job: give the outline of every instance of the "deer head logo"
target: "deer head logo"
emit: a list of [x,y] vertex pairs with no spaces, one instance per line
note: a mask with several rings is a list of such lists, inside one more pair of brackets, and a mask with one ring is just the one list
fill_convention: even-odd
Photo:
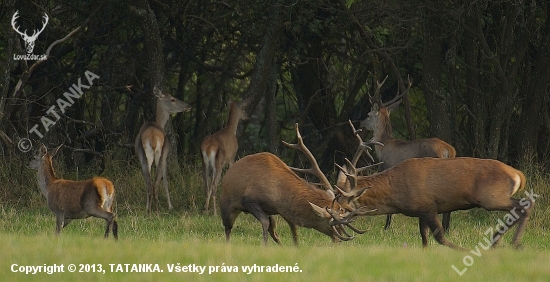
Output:
[[31,36],[27,35],[26,30],[23,32],[19,31],[19,27],[17,26],[16,25],[16,21],[19,16],[18,15],[18,11],[16,11],[12,18],[11,23],[13,28],[17,33],[21,35],[25,43],[25,47],[28,54],[32,54],[35,44],[35,42],[37,38],[47,25],[49,18],[47,14],[44,15],[44,19],[42,28],[39,30],[35,29],[32,35]]

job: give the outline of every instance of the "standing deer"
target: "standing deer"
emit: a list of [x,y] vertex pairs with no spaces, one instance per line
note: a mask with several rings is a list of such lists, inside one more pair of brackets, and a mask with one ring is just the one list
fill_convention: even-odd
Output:
[[[335,196],[330,184],[319,168],[310,151],[306,148],[296,124],[298,144],[285,144],[306,154],[313,167],[309,169],[295,169],[289,167],[275,155],[266,152],[249,155],[240,159],[231,166],[223,178],[220,202],[222,222],[225,228],[226,241],[229,241],[232,228],[237,217],[241,212],[250,213],[261,222],[263,231],[263,242],[267,244],[269,234],[276,243],[281,244],[275,229],[275,223],[273,215],[280,214],[289,225],[292,233],[294,244],[297,245],[297,226],[312,228],[330,237],[335,242],[342,240],[349,240],[354,238],[348,234],[344,228],[346,226],[358,233],[364,233],[352,226],[348,218],[355,214],[344,212],[334,200]],[[301,178],[290,169],[316,174],[326,190],[322,190]],[[342,236],[343,232],[347,237]],[[342,218],[345,214],[346,218]]]
[[509,212],[515,216],[513,222],[507,222],[507,227],[504,232],[498,231],[494,233],[491,244],[495,245],[509,228],[518,223],[518,227],[512,242],[514,246],[519,246],[521,237],[534,204],[534,199],[517,199],[512,197],[516,192],[524,189],[526,180],[522,172],[496,160],[471,158],[428,158],[411,158],[385,171],[369,176],[357,176],[358,169],[349,161],[350,173],[343,167],[339,177],[339,185],[347,182],[341,178],[346,177],[351,188],[346,190],[338,188],[341,195],[337,200],[341,207],[349,211],[355,211],[360,208],[369,208],[369,212],[358,212],[357,215],[376,215],[400,213],[407,216],[419,218],[419,224],[423,247],[427,247],[427,240],[430,230],[439,244],[457,249],[461,248],[445,239],[443,228],[437,214],[480,207],[490,211],[496,210]]
[[[154,85],[153,94],[157,97],[156,104],[156,120],[147,122],[142,125],[135,141],[134,147],[140,161],[143,175],[145,179],[147,191],[147,206],[146,204],[147,213],[151,213],[151,205],[154,197],[157,213],[158,211],[158,189],[162,178],[165,190],[169,209],[173,208],[169,195],[167,175],[167,157],[171,147],[170,142],[165,133],[164,128],[171,114],[190,111],[192,107],[184,102],[175,98],[169,94],[164,93]],[[155,184],[152,183],[151,174],[153,161],[156,167],[156,173]]]
[[205,183],[204,189],[206,197],[205,208],[205,212],[209,213],[210,199],[212,199],[213,212],[216,217],[217,213],[216,198],[218,184],[221,177],[222,171],[227,165],[231,166],[234,162],[238,148],[238,142],[236,133],[239,121],[248,119],[245,109],[252,100],[253,96],[238,103],[229,100],[229,113],[227,125],[219,131],[206,137],[201,144],[203,178]]
[[115,239],[118,239],[118,226],[115,215],[112,211],[112,206],[115,199],[115,190],[112,182],[105,178],[99,177],[82,181],[76,181],[61,179],[57,177],[52,164],[52,159],[57,153],[61,146],[55,149],[52,155],[49,153],[44,145],[41,145],[38,153],[30,163],[30,167],[37,170],[37,176],[38,184],[41,189],[42,194],[46,197],[49,208],[56,216],[56,234],[60,234],[61,230],[66,226],[74,219],[82,219],[92,216],[105,219],[107,224],[104,236],[108,237],[111,229]]
[[[424,157],[447,158],[453,158],[457,155],[453,146],[437,138],[418,139],[411,141],[406,141],[395,139],[393,137],[392,127],[390,121],[390,114],[392,110],[398,106],[403,96],[407,93],[411,86],[411,82],[409,79],[409,84],[407,90],[386,103],[381,103],[379,90],[387,78],[381,83],[377,82],[377,85],[374,96],[377,101],[373,103],[372,109],[368,114],[367,118],[361,122],[361,127],[373,132],[373,139],[383,144],[383,146],[379,145],[375,145],[375,150],[378,157],[379,161],[383,162],[379,167],[380,171],[388,169],[409,158]],[[443,213],[443,224],[445,231],[449,231],[450,213]],[[386,219],[385,230],[390,227],[392,215],[388,214]]]

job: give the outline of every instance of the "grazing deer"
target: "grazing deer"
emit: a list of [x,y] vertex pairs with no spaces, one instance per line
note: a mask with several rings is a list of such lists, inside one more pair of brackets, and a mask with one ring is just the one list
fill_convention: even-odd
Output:
[[[168,121],[170,114],[189,111],[191,110],[191,106],[184,102],[175,98],[169,94],[164,93],[154,85],[153,93],[156,97],[156,120],[144,123],[141,127],[134,144],[135,150],[139,158],[142,171],[146,183],[147,193],[147,202],[146,209],[149,214],[151,210],[151,205],[154,197],[157,213],[158,211],[158,189],[162,178],[163,184],[165,190],[169,209],[173,208],[169,195],[167,175],[167,157],[171,147],[171,144],[164,131],[164,127]],[[153,185],[151,174],[153,161],[156,167],[156,178]]]
[[212,199],[213,212],[216,217],[217,209],[216,200],[217,188],[223,170],[227,165],[231,166],[234,162],[238,148],[238,142],[236,133],[239,121],[248,119],[245,109],[252,100],[253,96],[238,103],[229,100],[229,113],[227,125],[219,131],[206,137],[201,144],[203,178],[205,183],[205,193],[206,197],[205,206],[205,212],[209,213],[210,201]]
[[44,145],[41,145],[38,153],[30,163],[30,167],[37,170],[37,176],[38,184],[41,189],[42,194],[46,197],[49,208],[56,216],[56,234],[60,234],[61,230],[66,226],[74,219],[82,219],[92,216],[105,219],[107,223],[106,230],[104,236],[108,237],[111,229],[115,239],[118,239],[118,226],[115,215],[112,211],[112,206],[115,199],[115,190],[113,184],[108,179],[100,177],[82,181],[76,181],[60,179],[56,176],[52,163],[52,159],[61,147],[56,148],[52,154],[49,153]]
[[[388,169],[409,158],[424,157],[447,158],[453,158],[457,155],[454,147],[443,141],[437,138],[418,139],[411,141],[406,141],[395,139],[393,137],[392,127],[390,121],[390,112],[399,105],[402,97],[407,93],[411,86],[411,82],[409,79],[409,85],[406,91],[385,103],[381,103],[379,90],[387,78],[381,83],[377,82],[374,98],[376,99],[366,119],[361,122],[361,127],[373,132],[373,139],[383,144],[383,146],[379,145],[375,145],[375,150],[378,157],[379,161],[383,162],[379,167],[380,171]],[[449,231],[450,213],[443,213],[443,224],[445,231]],[[386,219],[385,230],[390,227],[392,214],[388,214]]]
[[[276,156],[266,152],[249,155],[240,159],[231,166],[223,178],[220,202],[222,222],[225,228],[226,241],[229,242],[231,231],[237,217],[241,212],[250,213],[261,222],[263,231],[263,242],[267,244],[269,234],[276,243],[281,244],[275,229],[275,223],[273,215],[280,214],[290,227],[295,245],[297,245],[297,226],[312,228],[330,237],[335,242],[342,240],[349,240],[354,238],[348,234],[344,228],[346,226],[358,233],[364,232],[353,227],[348,218],[355,214],[342,211],[334,201],[335,196],[330,184],[320,170],[314,158],[304,144],[296,125],[297,136],[299,144],[284,144],[306,153],[313,167],[307,170],[295,170],[312,173],[319,177],[327,190],[322,190],[301,178]],[[343,232],[347,237],[342,236]],[[346,218],[342,218],[345,214]]]
[[439,244],[457,249],[461,248],[445,239],[443,229],[437,214],[480,207],[490,211],[496,210],[509,212],[515,216],[513,222],[507,222],[508,226],[504,232],[497,231],[493,236],[492,245],[497,244],[506,231],[515,224],[520,223],[512,242],[514,246],[519,246],[521,237],[534,204],[534,199],[517,199],[512,197],[516,192],[524,189],[526,180],[522,172],[496,160],[471,158],[427,158],[408,159],[385,171],[369,176],[357,176],[358,169],[351,162],[347,163],[351,168],[349,174],[344,167],[339,176],[339,186],[347,181],[342,181],[342,176],[346,177],[350,187],[349,189],[338,189],[341,195],[337,200],[341,207],[349,211],[354,211],[360,208],[369,208],[369,212],[358,212],[357,215],[376,215],[400,213],[410,217],[418,217],[423,247],[427,247],[427,240],[430,230]]

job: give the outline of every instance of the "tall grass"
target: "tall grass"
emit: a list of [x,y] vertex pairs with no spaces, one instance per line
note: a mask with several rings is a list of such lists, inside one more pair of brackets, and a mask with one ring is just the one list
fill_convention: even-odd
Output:
[[[201,214],[204,200],[200,167],[200,163],[186,164],[179,167],[171,166],[169,172],[171,198],[175,210],[168,211],[163,188],[160,192],[160,214],[145,214],[145,186],[137,161],[130,157],[126,160],[109,159],[103,175],[112,180],[117,191],[116,209],[119,223],[119,241],[101,239],[106,222],[96,218],[74,221],[64,229],[60,236],[54,236],[55,220],[37,186],[34,171],[26,168],[24,162],[0,163],[0,242],[3,255],[0,272],[8,280],[91,280],[112,280],[120,278],[127,280],[205,280],[250,281],[280,280],[297,281],[310,280],[392,281],[459,280],[464,279],[518,281],[550,279],[550,271],[546,266],[550,261],[550,242],[547,238],[549,224],[548,197],[550,178],[546,168],[530,164],[521,167],[528,179],[526,190],[541,195],[537,201],[522,241],[524,246],[522,251],[513,250],[509,245],[514,228],[504,238],[502,247],[495,250],[482,250],[481,257],[465,252],[459,252],[440,246],[432,238],[429,249],[422,250],[417,219],[396,215],[390,230],[383,230],[385,216],[359,218],[355,226],[370,230],[351,241],[333,244],[327,236],[310,229],[299,228],[299,248],[293,247],[289,227],[277,216],[278,230],[283,246],[276,246],[271,240],[267,247],[262,247],[261,225],[251,215],[241,214],[233,230],[230,244],[225,244],[225,235],[220,218]],[[25,265],[84,263],[90,264],[101,263],[105,268],[111,263],[159,263],[165,273],[68,273],[49,275],[24,275],[11,272],[10,267],[14,263]],[[469,210],[452,213],[451,230],[447,237],[451,241],[473,251],[485,236],[486,229],[495,226],[504,213]],[[167,273],[166,263],[194,264],[207,266],[284,265],[298,265],[302,273],[216,273],[212,274],[180,273]],[[68,169],[63,163],[56,163],[58,174],[66,179],[85,179],[94,175],[94,171]],[[464,266],[463,260],[468,254],[475,260],[461,278],[450,266],[455,265],[461,270]],[[515,196],[524,197],[524,191]]]

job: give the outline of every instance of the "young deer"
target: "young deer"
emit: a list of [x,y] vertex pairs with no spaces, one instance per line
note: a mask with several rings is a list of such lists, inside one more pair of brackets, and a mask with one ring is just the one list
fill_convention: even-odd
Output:
[[248,119],[245,109],[252,100],[253,96],[238,103],[231,101],[229,103],[229,113],[227,125],[219,131],[206,137],[203,141],[201,145],[203,178],[205,183],[204,189],[206,197],[205,208],[205,212],[209,213],[210,202],[212,201],[213,214],[217,216],[216,196],[218,183],[221,177],[222,171],[227,165],[231,166],[234,162],[238,148],[238,141],[236,135],[238,124],[240,120],[244,120]]
[[[361,122],[361,127],[373,132],[373,139],[383,144],[383,146],[379,145],[375,145],[375,150],[379,161],[384,162],[379,166],[380,172],[390,168],[407,159],[419,157],[452,158],[456,157],[456,152],[453,146],[437,138],[418,139],[411,141],[406,141],[394,139],[390,118],[391,111],[398,106],[402,98],[412,85],[409,80],[409,85],[407,90],[386,103],[381,103],[380,98],[380,88],[386,80],[381,83],[377,83],[377,87],[375,93],[375,98],[379,98],[374,102],[371,110],[368,114],[367,118]],[[449,228],[450,218],[450,213],[443,213],[443,226],[447,232]],[[388,214],[386,219],[385,230],[390,227],[392,214]]]
[[[156,120],[147,122],[142,125],[135,141],[134,147],[140,161],[143,175],[145,179],[147,191],[147,206],[146,204],[147,213],[151,213],[151,205],[154,198],[157,212],[158,212],[158,191],[161,179],[163,180],[163,185],[165,189],[169,209],[173,208],[170,198],[168,187],[167,172],[167,157],[171,147],[170,141],[165,134],[164,128],[169,118],[170,114],[189,111],[191,110],[191,106],[184,102],[175,98],[168,94],[163,93],[160,89],[155,86],[152,93],[157,97],[156,106]],[[156,167],[156,177],[153,185],[151,174],[153,162]]]
[[92,216],[105,219],[107,226],[104,236],[108,237],[111,229],[115,239],[118,239],[118,226],[115,215],[112,211],[112,206],[115,199],[115,190],[113,185],[108,179],[100,177],[82,181],[76,181],[60,179],[56,176],[52,163],[52,157],[57,153],[61,146],[54,150],[53,154],[49,153],[44,145],[41,145],[38,153],[30,163],[30,167],[37,170],[37,176],[38,184],[41,189],[42,194],[46,197],[49,208],[56,216],[56,232],[57,234],[74,219],[82,219]]
[[241,212],[250,213],[261,222],[263,231],[263,242],[267,244],[269,234],[277,244],[281,244],[275,229],[275,222],[272,215],[280,214],[289,225],[292,233],[294,244],[297,245],[297,226],[312,228],[330,237],[335,242],[342,240],[349,240],[354,238],[348,234],[344,228],[346,226],[358,233],[364,233],[352,226],[348,220],[341,218],[355,215],[343,211],[334,201],[335,197],[331,185],[321,172],[314,158],[305,146],[296,126],[299,144],[285,144],[306,153],[313,167],[308,170],[298,170],[312,173],[318,176],[327,190],[322,190],[301,178],[276,156],[266,152],[249,155],[240,159],[231,166],[223,178],[220,202],[222,222],[225,228],[226,240],[229,241],[232,228],[237,217]]

